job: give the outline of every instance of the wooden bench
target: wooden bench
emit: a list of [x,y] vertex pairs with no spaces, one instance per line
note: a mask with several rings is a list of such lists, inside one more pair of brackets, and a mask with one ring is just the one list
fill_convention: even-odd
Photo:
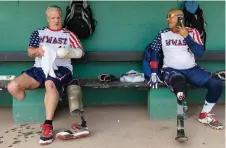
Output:
[[[102,89],[115,88],[128,88],[147,89],[147,108],[149,116],[152,120],[163,119],[176,119],[176,100],[174,94],[163,84],[159,84],[159,89],[150,89],[147,82],[139,83],[123,83],[119,81],[112,82],[108,83],[102,83],[97,80],[97,78],[79,78],[80,83],[81,87],[86,88]],[[26,91],[26,99],[22,101],[17,101],[14,97],[12,106],[13,110],[13,118],[15,123],[32,123],[43,122],[45,118],[45,110],[43,100],[45,91],[42,87],[38,89]],[[84,58],[80,60],[71,60],[78,62],[141,62],[143,57],[143,52],[118,52],[114,51],[110,52],[99,52],[88,52]],[[33,61],[33,59],[27,56],[27,52],[0,52],[0,62],[20,62]],[[202,58],[197,59],[197,61],[206,62],[221,62],[225,61],[224,56],[226,51],[206,51]],[[191,86],[189,88],[198,92],[203,91],[203,89],[198,89],[198,90]],[[205,90],[204,92],[201,94],[205,94]]]

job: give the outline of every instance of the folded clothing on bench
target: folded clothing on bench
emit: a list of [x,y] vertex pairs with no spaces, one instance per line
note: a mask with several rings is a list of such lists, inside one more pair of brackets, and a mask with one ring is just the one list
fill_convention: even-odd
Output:
[[132,70],[131,70],[125,74],[122,74],[120,78],[120,81],[123,82],[128,82],[132,83],[139,82],[144,82],[145,80],[144,73],[140,73],[136,71]]

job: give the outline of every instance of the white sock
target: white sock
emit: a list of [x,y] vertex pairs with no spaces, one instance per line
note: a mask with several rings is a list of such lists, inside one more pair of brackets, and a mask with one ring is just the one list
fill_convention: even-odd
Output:
[[204,113],[209,113],[212,109],[216,103],[208,103],[205,99],[205,103],[203,107],[202,112],[202,113],[206,112]]

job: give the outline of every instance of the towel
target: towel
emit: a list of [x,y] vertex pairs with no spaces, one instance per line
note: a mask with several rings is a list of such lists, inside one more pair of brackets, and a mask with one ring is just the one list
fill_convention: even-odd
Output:
[[56,51],[57,50],[52,49],[51,46],[45,44],[44,46],[43,44],[43,50],[45,51],[41,61],[42,69],[47,79],[48,75],[49,75],[54,78],[56,77],[54,70],[57,70],[58,69],[56,65],[55,66],[54,62],[57,56]]
[[140,73],[134,70],[131,70],[125,74],[122,74],[120,78],[120,81],[123,82],[129,82],[133,83],[138,82],[144,82],[145,81],[144,74],[145,73]]

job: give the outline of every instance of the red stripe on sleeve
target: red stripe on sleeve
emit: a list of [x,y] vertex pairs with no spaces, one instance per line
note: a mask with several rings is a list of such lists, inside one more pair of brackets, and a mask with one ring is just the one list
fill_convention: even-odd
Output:
[[194,32],[196,36],[197,40],[198,43],[202,45],[203,45],[200,35],[196,29],[194,29]]
[[71,32],[69,33],[71,38],[77,47],[81,47],[80,40],[79,42],[78,38]]
[[70,43],[73,48],[76,48],[76,46],[73,41],[69,38]]

